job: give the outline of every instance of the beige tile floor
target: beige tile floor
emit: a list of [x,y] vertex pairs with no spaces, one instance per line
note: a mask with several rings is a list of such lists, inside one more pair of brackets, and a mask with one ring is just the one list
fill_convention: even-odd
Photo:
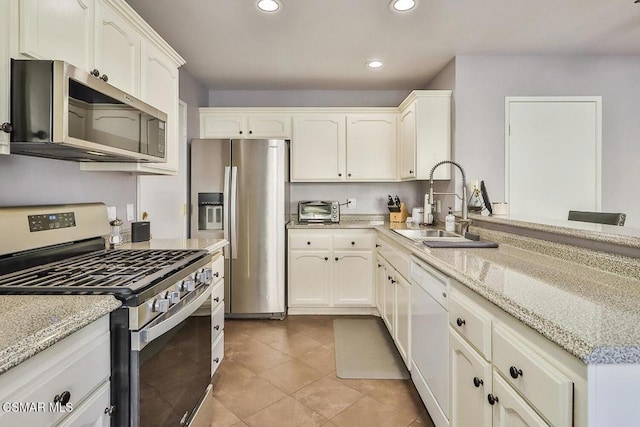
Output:
[[284,320],[226,320],[225,325],[225,357],[213,380],[215,412],[212,427],[235,426],[262,426],[266,427],[333,426],[348,427],[367,426],[434,426],[410,380],[344,380],[337,377],[335,371],[333,324],[334,316],[289,316]]

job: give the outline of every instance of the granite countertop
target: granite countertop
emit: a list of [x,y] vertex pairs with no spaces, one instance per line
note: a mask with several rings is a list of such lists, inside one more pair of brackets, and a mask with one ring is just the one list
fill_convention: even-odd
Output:
[[215,252],[225,247],[228,243],[228,241],[224,239],[153,239],[147,242],[127,243],[121,244],[116,246],[117,249],[202,249],[207,250],[211,253]]
[[395,233],[386,225],[374,227],[380,232],[409,249],[412,253],[474,291],[588,364],[640,363],[640,297],[640,281],[636,277],[616,274],[503,243],[496,249],[430,249]]
[[2,324],[2,334],[0,334],[0,375],[29,358],[119,307],[121,303],[111,296],[34,295],[0,295],[0,324]]

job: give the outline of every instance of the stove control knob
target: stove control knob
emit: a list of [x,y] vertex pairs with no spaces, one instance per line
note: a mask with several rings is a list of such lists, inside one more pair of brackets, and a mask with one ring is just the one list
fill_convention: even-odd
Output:
[[171,304],[175,304],[179,302],[180,300],[180,292],[178,291],[169,291],[166,293],[166,297],[170,302]]
[[170,306],[170,301],[167,299],[163,298],[159,298],[154,301],[153,306],[153,311],[156,312],[167,312]]
[[204,268],[200,273],[200,281],[204,283],[210,283],[213,277],[212,269],[208,268]]
[[196,281],[191,277],[186,279],[181,283],[181,291],[186,292],[191,292],[195,290]]

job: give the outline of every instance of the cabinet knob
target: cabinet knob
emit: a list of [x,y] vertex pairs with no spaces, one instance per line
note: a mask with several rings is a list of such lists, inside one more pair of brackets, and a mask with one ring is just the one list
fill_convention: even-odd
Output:
[[391,280],[391,276],[387,276],[389,277],[386,279]]
[[488,394],[487,398],[489,403],[489,404],[493,406],[495,403],[499,402],[499,401],[498,397],[493,395],[494,394]]
[[0,128],[3,132],[7,133],[11,133],[13,131],[13,127],[11,123],[7,122],[1,124],[0,127]]
[[219,302],[220,298],[219,297],[215,297],[214,300],[214,302]]
[[355,245],[355,241],[353,241],[352,240],[351,245]]
[[90,73],[91,75],[95,77],[99,77],[100,75],[100,73],[98,69],[93,69]]
[[251,129],[249,132],[249,134],[252,134],[253,133]]
[[376,248],[381,247],[383,246],[380,244],[375,244],[375,246]]
[[104,414],[108,414],[110,417],[115,411],[115,406],[113,405],[109,405],[111,406],[106,407],[104,411]]
[[71,397],[71,395],[69,391],[65,391],[60,394],[55,396],[53,401],[55,402],[53,403],[59,403],[64,406],[65,405],[70,401]]
[[109,81],[108,80],[108,76],[105,74],[104,74],[100,77],[99,78],[105,82]]
[[382,264],[377,264],[378,268],[381,268],[382,266]]
[[220,329],[220,325],[215,325],[214,328],[216,331]]
[[509,370],[510,374],[510,375],[513,379],[517,379],[518,377],[523,375],[523,371],[514,366],[511,366]]
[[398,281],[396,281],[393,279],[391,279],[391,283],[393,284],[397,282]]
[[413,170],[410,170],[409,173],[412,174],[414,173]]
[[483,380],[478,378],[479,377],[474,377],[473,379],[473,383],[476,388],[481,387],[479,386],[483,385]]
[[239,130],[239,134],[242,135],[243,133],[242,129],[240,132]]
[[220,360],[217,356],[214,360],[215,363],[218,364]]
[[307,245],[311,245],[311,242],[309,241],[307,241]]
[[352,176],[351,173],[348,173],[348,177],[351,177]]
[[323,258],[325,259],[326,262],[328,259],[328,257]]
[[461,327],[466,324],[466,321],[463,319],[458,317],[456,320],[456,324],[460,327]]
[[340,259],[337,257],[335,257],[335,261],[338,261]]
[[342,175],[342,173],[338,173],[338,176],[341,177]]

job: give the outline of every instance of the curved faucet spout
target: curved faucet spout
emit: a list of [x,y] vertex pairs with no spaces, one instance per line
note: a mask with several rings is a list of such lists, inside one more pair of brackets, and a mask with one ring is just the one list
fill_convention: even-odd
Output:
[[430,172],[429,179],[429,203],[433,209],[434,200],[433,185],[433,179],[434,171],[440,166],[446,164],[451,164],[457,167],[460,171],[462,175],[462,219],[466,221],[468,218],[468,204],[466,184],[466,175],[464,170],[461,165],[453,161],[448,160],[444,160],[439,162],[434,165]]

